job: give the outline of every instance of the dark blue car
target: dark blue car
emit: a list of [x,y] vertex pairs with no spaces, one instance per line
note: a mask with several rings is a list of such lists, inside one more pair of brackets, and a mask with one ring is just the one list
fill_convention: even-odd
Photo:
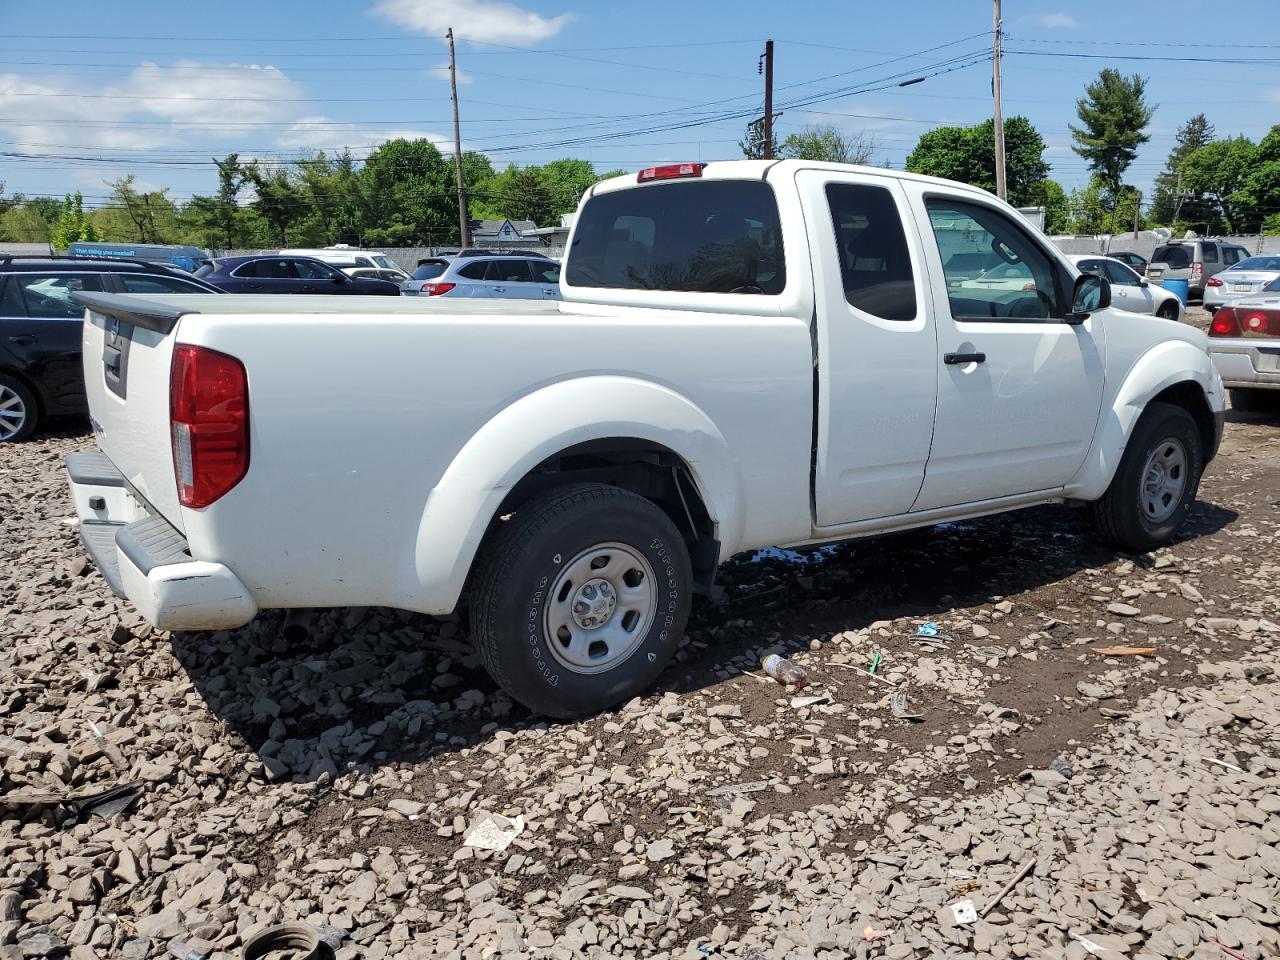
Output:
[[196,276],[228,293],[271,293],[376,295],[399,296],[401,292],[397,283],[375,279],[352,278],[336,268],[317,259],[297,256],[265,255],[252,255],[215,259],[204,264],[195,271]]

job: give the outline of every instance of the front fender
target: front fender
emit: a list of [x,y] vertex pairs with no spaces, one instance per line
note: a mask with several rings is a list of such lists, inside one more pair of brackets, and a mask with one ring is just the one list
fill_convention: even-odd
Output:
[[1102,408],[1088,458],[1064,492],[1067,497],[1094,501],[1103,495],[1116,471],[1135,424],[1152,399],[1172,385],[1192,381],[1203,391],[1211,411],[1216,414],[1225,410],[1225,395],[1221,380],[1209,356],[1202,347],[1184,340],[1168,340],[1160,343],[1144,353],[1127,372],[1109,407]]
[[741,480],[727,442],[712,420],[693,402],[669,388],[649,381],[619,376],[593,376],[551,384],[516,400],[485,423],[457,454],[428,496],[415,541],[415,570],[422,604],[414,607],[426,613],[448,613],[456,606],[483,536],[506,495],[540,462],[574,445],[593,440],[625,437],[663,445],[685,459],[723,545],[731,551],[740,542],[745,521]]

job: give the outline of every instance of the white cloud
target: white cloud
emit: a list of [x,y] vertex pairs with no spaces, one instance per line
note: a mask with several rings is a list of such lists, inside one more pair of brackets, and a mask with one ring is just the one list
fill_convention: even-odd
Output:
[[356,123],[337,123],[322,114],[299,119],[278,136],[277,143],[281,147],[305,150],[318,150],[335,151],[349,146],[358,155],[385,141],[403,138],[407,140],[426,139],[448,153],[452,154],[452,137],[442,133],[411,128],[393,129],[366,127]]
[[294,107],[279,100],[299,96],[299,88],[277,68],[268,66],[181,61],[170,66],[142,63],[120,82],[96,86],[62,78],[33,82],[13,74],[0,74],[0,114],[6,118],[0,127],[18,141],[23,152],[48,152],[50,147],[125,149],[181,146],[210,138],[247,135],[253,128],[242,125],[246,122],[287,122],[294,114]]
[[1033,23],[1045,29],[1074,29],[1078,27],[1078,22],[1073,16],[1065,12],[1052,12],[1035,15],[1031,18]]
[[531,46],[557,35],[572,18],[568,13],[549,18],[523,9],[513,4],[491,0],[379,0],[373,9],[380,15],[410,30],[441,38],[452,27],[457,38],[518,46]]

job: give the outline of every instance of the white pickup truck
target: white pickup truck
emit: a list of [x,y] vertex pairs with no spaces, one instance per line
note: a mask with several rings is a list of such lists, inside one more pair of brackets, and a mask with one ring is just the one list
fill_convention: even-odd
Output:
[[[556,303],[389,301],[384,298],[83,295],[86,382],[99,453],[73,454],[67,466],[85,543],[106,579],[156,626],[174,630],[237,628],[265,609],[382,605],[441,615],[467,603],[472,636],[495,680],[530,708],[563,718],[600,710],[648,687],[678,647],[694,593],[711,588],[718,563],[747,548],[825,543],[1058,501],[1090,501],[1104,537],[1130,551],[1151,549],[1173,539],[1220,439],[1225,394],[1199,330],[1112,309],[1106,279],[1078,271],[1013,209],[977,188],[896,171],[787,160],[665,165],[599,183],[582,199]],[[969,285],[974,262],[1019,264],[1031,278],[1013,290]]]

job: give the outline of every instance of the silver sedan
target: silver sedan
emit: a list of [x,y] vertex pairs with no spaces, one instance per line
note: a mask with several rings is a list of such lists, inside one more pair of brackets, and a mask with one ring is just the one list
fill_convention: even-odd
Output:
[[1204,309],[1212,312],[1224,305],[1244,298],[1258,295],[1266,285],[1280,277],[1280,255],[1258,255],[1245,259],[1218,273],[1206,282],[1203,300]]
[[1112,306],[1130,312],[1148,314],[1175,321],[1183,319],[1183,306],[1178,296],[1171,291],[1150,283],[1147,278],[1139,275],[1125,263],[1100,255],[1070,256],[1072,261],[1081,272],[1092,273],[1106,278],[1111,282]]

